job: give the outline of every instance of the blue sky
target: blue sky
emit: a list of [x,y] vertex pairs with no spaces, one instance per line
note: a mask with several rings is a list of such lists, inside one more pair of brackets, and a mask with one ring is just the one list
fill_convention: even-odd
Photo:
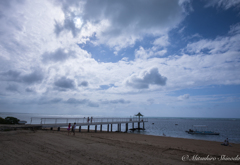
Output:
[[215,117],[223,118],[228,117],[233,118],[240,117],[240,26],[240,0],[193,0],[157,0],[139,1],[105,0],[97,1],[75,0],[69,1],[65,0],[35,1],[26,0],[18,1],[13,0],[7,1],[2,0],[0,4],[0,85],[0,112],[19,112],[61,114],[74,114],[86,116],[131,116],[139,112],[147,116],[172,117]]

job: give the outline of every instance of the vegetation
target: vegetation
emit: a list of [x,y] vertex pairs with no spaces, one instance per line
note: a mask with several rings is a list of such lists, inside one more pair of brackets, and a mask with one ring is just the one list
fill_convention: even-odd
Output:
[[7,117],[4,119],[0,117],[0,124],[18,124],[18,123],[20,120],[14,117]]

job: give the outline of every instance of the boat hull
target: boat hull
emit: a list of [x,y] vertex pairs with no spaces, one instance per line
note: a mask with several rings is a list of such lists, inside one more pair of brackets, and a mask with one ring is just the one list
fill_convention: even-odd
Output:
[[207,131],[199,132],[201,131],[186,131],[187,133],[192,134],[206,135],[219,135],[219,133]]

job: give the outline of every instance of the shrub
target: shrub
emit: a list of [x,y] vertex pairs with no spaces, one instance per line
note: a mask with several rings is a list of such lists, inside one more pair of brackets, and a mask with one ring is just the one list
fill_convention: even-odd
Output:
[[0,118],[0,124],[5,124],[5,120],[1,117]]
[[18,123],[20,120],[14,117],[7,117],[4,119],[0,117],[0,124],[18,124]]

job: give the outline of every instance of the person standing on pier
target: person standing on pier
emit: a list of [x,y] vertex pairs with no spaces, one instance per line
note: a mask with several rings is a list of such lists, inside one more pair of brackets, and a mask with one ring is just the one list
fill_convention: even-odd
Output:
[[70,132],[71,135],[70,128],[71,130],[71,124],[70,122],[67,129],[68,131],[68,136]]
[[89,124],[89,120],[90,120],[88,116],[87,121]]
[[93,116],[92,118],[91,116],[91,124],[92,122]]
[[72,127],[73,136],[75,136],[76,123],[74,123],[74,125]]

